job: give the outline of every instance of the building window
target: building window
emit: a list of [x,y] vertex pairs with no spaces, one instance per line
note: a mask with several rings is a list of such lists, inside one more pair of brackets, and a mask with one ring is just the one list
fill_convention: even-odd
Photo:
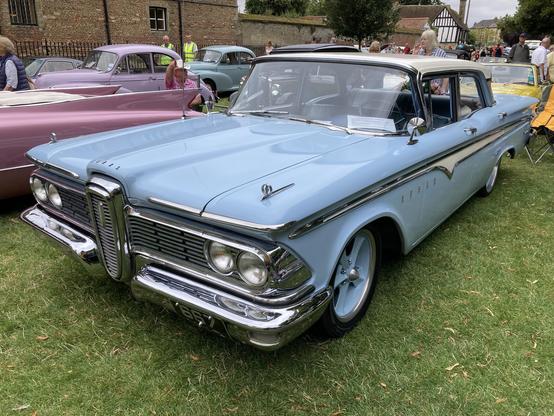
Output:
[[167,26],[167,19],[166,8],[156,7],[149,7],[150,15],[150,29],[158,31],[165,31]]
[[9,6],[10,20],[12,25],[37,25],[37,18],[35,4],[35,0],[9,0]]

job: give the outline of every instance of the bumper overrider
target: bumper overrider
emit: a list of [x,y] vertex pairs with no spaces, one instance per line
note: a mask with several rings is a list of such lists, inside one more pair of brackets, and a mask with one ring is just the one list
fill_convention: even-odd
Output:
[[[155,303],[175,312],[198,327],[231,337],[239,341],[263,350],[274,350],[280,348],[305,331],[319,319],[331,298],[331,288],[319,292],[304,290],[296,296],[289,293],[281,298],[259,299],[255,296],[245,297],[188,277],[186,270],[169,268],[167,262],[157,262],[144,253],[132,254],[126,253],[132,260],[131,270],[135,270],[130,278],[114,279],[130,284],[133,295],[140,300]],[[105,275],[110,273],[103,260],[102,249],[98,243],[99,237],[74,225],[46,209],[39,204],[26,210],[21,214],[21,218],[35,229],[59,243],[79,258],[91,273]]]

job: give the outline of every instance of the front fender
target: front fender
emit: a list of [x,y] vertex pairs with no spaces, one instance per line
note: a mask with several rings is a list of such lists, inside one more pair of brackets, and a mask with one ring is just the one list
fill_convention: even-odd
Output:
[[279,238],[279,243],[298,255],[312,271],[312,283],[318,290],[327,287],[330,281],[341,254],[349,240],[361,229],[370,224],[385,218],[391,220],[394,224],[400,237],[402,247],[399,249],[406,254],[410,249],[407,235],[409,232],[400,213],[383,198],[366,204],[313,230],[296,239],[291,239],[284,235]]
[[233,89],[233,83],[231,77],[223,73],[219,72],[211,71],[200,70],[194,72],[199,75],[203,81],[210,79],[214,81],[216,85],[217,91],[227,91]]

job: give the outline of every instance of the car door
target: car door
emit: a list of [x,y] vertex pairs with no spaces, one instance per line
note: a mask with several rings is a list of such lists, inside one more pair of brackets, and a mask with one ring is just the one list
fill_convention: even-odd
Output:
[[39,72],[40,73],[52,72],[65,70],[69,70],[74,69],[74,67],[73,63],[69,61],[57,60],[48,60],[48,61],[44,63]]
[[421,152],[430,156],[423,186],[424,193],[419,228],[420,235],[425,236],[444,220],[474,193],[474,164],[472,158],[467,156],[464,150],[479,134],[480,126],[476,119],[467,120],[459,118],[457,98],[458,74],[437,74],[430,78],[422,80],[429,125],[426,133],[420,136],[417,146],[421,146]]
[[[241,74],[240,73],[241,78],[247,75],[250,69],[252,62],[255,57],[255,56],[247,52],[238,52],[239,58],[239,66]],[[240,83],[240,78],[239,81]]]
[[161,53],[152,53],[153,65],[153,76],[155,85],[158,90],[165,90],[165,75],[168,65],[175,59],[169,55]]
[[232,84],[230,90],[238,89],[241,77],[241,70],[239,54],[236,52],[229,52],[225,54],[224,53],[218,66],[218,72],[221,72],[227,75],[231,80]]
[[151,53],[133,53],[122,57],[115,69],[109,83],[112,85],[120,85],[125,89],[135,92],[158,90],[157,86],[154,79],[152,68]]

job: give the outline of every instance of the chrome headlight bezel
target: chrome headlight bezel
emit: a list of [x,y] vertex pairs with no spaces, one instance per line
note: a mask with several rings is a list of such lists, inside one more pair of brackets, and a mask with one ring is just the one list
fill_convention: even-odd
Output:
[[[210,267],[216,272],[222,275],[227,276],[231,275],[236,269],[236,253],[232,248],[225,244],[215,241],[208,241],[204,248],[204,253]],[[217,249],[221,250],[224,253],[220,256],[226,256],[229,264],[227,267],[223,268],[221,266],[215,258],[214,251]]]
[[49,182],[46,186],[47,195],[48,199],[53,206],[59,209],[61,209],[63,205],[62,199],[55,185]]
[[[238,257],[236,264],[237,270],[240,276],[249,286],[258,287],[264,286],[269,279],[270,271],[264,259],[252,252],[241,252]],[[260,277],[255,276],[256,273],[260,273]]]
[[46,187],[46,183],[42,180],[35,176],[30,177],[30,186],[33,194],[37,200],[37,201],[42,202],[47,202],[48,200],[48,195]]

